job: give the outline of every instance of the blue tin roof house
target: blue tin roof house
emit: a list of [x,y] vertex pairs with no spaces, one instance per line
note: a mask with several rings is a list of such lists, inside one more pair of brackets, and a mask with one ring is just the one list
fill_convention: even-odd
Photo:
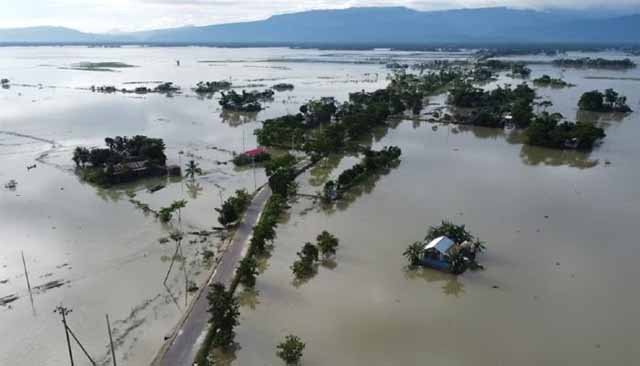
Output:
[[432,240],[432,241],[425,245],[422,263],[425,266],[444,271],[452,271],[451,265],[453,264],[450,261],[453,249],[457,246],[452,240],[444,236],[442,236]]

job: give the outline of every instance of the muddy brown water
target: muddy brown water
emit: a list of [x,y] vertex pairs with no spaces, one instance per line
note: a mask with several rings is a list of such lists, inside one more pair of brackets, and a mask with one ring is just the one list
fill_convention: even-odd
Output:
[[[640,323],[632,316],[640,304],[636,282],[639,250],[635,227],[640,217],[640,167],[637,161],[640,120],[638,113],[627,116],[585,115],[606,127],[607,140],[590,154],[524,147],[517,137],[498,130],[442,125],[405,121],[375,135],[373,146],[398,145],[404,150],[401,165],[353,192],[348,200],[328,210],[302,197],[279,228],[275,249],[257,283],[258,296],[245,295],[237,338],[241,347],[232,363],[239,365],[279,364],[274,347],[288,332],[299,335],[307,344],[304,360],[306,365],[339,364],[440,364],[451,365],[632,363],[639,355],[632,338],[640,331]],[[0,282],[0,297],[16,295],[18,299],[0,308],[0,365],[68,365],[63,330],[53,308],[61,302],[75,311],[69,317],[70,326],[101,364],[109,363],[104,313],[110,313],[120,364],[146,365],[185,310],[185,280],[181,261],[175,265],[166,288],[161,284],[175,250],[174,242],[159,243],[173,228],[194,231],[216,227],[220,190],[225,198],[237,188],[249,189],[266,181],[262,169],[235,170],[231,165],[217,165],[233,152],[256,146],[252,132],[261,120],[297,110],[310,97],[335,96],[344,100],[351,91],[384,87],[386,71],[382,64],[356,64],[348,62],[393,56],[400,61],[453,55],[376,52],[331,52],[278,49],[151,48],[93,49],[78,47],[0,48],[0,75],[17,84],[0,92],[0,138],[0,184],[14,178],[18,183],[15,190],[0,189]],[[147,181],[111,189],[99,189],[80,182],[72,173],[70,155],[76,145],[101,145],[104,136],[142,134],[165,138],[170,162],[184,165],[190,158],[200,162],[206,174],[193,181]],[[400,252],[445,217],[466,225],[489,245],[481,260],[486,269],[456,278],[431,271],[408,272]],[[560,70],[550,65],[535,65],[532,78],[546,73],[578,85],[569,89],[539,89],[539,93],[555,102],[551,109],[575,120],[577,99],[583,91],[613,87],[628,96],[631,108],[640,110],[638,81],[590,79],[584,77],[635,78],[639,71]],[[200,80],[229,79],[238,84],[289,82],[297,87],[291,92],[277,93],[275,101],[257,115],[225,114],[219,109],[216,98],[197,97],[187,89]],[[335,262],[319,268],[317,276],[303,284],[293,284],[290,267],[300,247],[326,228],[342,240]],[[175,96],[99,94],[77,89],[97,85],[122,85],[143,81],[175,81],[184,91]],[[183,245],[188,279],[201,283],[212,266],[203,261],[203,250],[217,250],[220,239],[188,236]],[[311,194],[320,189],[322,183],[357,162],[356,157],[334,157],[302,178],[300,191]],[[181,198],[189,201],[179,220],[165,227],[130,203],[129,195],[157,209]],[[109,73],[59,69],[82,61],[101,62],[119,61],[138,66]],[[60,280],[63,285],[35,292],[31,305],[19,252],[24,251],[33,287]],[[160,183],[167,186],[153,194],[148,191]],[[442,106],[444,95],[430,100]],[[518,82],[503,76],[497,83]],[[82,351],[73,348],[79,365]]]

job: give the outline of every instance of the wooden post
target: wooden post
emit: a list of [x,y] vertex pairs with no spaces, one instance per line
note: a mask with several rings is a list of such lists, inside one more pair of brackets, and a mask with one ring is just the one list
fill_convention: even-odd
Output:
[[113,366],[117,366],[115,353],[112,336],[111,328],[108,314],[106,314],[106,320],[108,329],[108,333],[110,342],[110,346],[112,357],[113,362]]

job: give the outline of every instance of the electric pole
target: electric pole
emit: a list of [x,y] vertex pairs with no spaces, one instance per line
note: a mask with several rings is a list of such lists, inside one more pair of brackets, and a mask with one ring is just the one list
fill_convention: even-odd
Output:
[[70,360],[70,362],[71,366],[74,366],[74,362],[69,335],[69,333],[66,321],[66,315],[67,315],[73,311],[69,309],[60,305],[54,310],[54,312],[59,313],[62,317],[62,322],[64,326],[66,339]]

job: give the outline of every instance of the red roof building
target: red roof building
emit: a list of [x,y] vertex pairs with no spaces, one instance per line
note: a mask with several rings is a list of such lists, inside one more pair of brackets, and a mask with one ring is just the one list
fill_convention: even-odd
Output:
[[243,153],[243,155],[247,156],[252,158],[257,156],[260,155],[267,153],[267,152],[264,148],[260,147],[252,150],[249,150]]

